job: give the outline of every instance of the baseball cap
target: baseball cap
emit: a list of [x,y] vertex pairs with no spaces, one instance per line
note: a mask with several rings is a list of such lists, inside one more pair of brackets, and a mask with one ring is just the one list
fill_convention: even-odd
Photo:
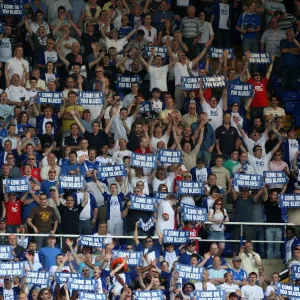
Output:
[[185,174],[184,174],[183,178],[189,177],[193,178],[192,177],[191,173],[187,173]]
[[54,234],[50,234],[48,237],[48,239],[56,239],[56,238]]
[[188,245],[196,245],[196,241],[194,240],[189,240],[187,244]]
[[51,191],[52,190],[56,191],[57,190],[56,186],[52,186],[48,189]]
[[241,261],[242,260],[241,257],[237,256],[236,256],[231,260],[235,262],[237,261]]

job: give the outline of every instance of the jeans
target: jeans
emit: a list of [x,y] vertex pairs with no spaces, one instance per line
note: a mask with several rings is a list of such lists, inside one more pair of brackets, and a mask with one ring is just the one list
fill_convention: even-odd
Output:
[[231,39],[230,30],[228,29],[229,30],[218,28],[217,27],[216,33],[217,39],[216,37],[218,48],[230,48],[231,43]]
[[[253,232],[253,226],[243,226],[243,240],[252,240]],[[233,229],[233,239],[236,240],[240,240],[241,236],[241,232],[240,228],[242,227],[238,226],[235,226]],[[240,243],[233,243],[233,252],[239,253],[238,252],[240,247]]]
[[[249,39],[245,38],[247,39],[243,39],[243,52],[248,51],[256,53],[259,52],[259,43],[257,39],[255,38]],[[256,72],[258,69],[257,64],[249,64],[249,66],[248,68],[250,73],[252,72]]]
[[[44,236],[46,237],[34,237],[34,239],[36,243],[37,250],[39,250],[45,245],[46,245],[48,238],[48,236]],[[50,232],[39,232],[39,234],[50,234]]]
[[[265,231],[263,227],[261,226],[255,226],[253,230],[253,236],[252,240],[256,240],[263,241],[265,236]],[[262,257],[260,258],[265,258],[265,243],[257,243],[254,245],[256,250],[255,251]]]
[[297,89],[297,82],[298,78],[299,70],[298,68],[294,66],[290,67],[286,66],[287,67],[283,66],[281,68],[281,75],[282,85],[283,91],[288,91],[293,90],[293,91]]
[[225,240],[225,238],[224,231],[209,231],[209,235],[208,239],[211,240],[216,241],[221,240]]
[[[269,241],[281,241],[282,239],[282,228],[278,227],[270,227],[266,228],[266,240]],[[267,259],[280,259],[281,257],[281,252],[280,248],[281,244],[279,243],[268,243],[267,246]]]
[[182,88],[181,90],[181,86],[176,86],[175,89],[175,106],[177,110],[181,112],[183,111],[184,102],[185,98],[184,100],[184,94]]
[[198,153],[197,158],[202,158],[204,161],[204,165],[206,166],[210,166],[211,156],[211,152],[206,151],[204,150],[200,150]]
[[6,228],[6,232],[9,233],[17,233],[17,228],[21,227],[18,225],[7,225]]
[[80,220],[79,223],[79,235],[91,235],[94,228],[94,226],[91,222],[91,220]]

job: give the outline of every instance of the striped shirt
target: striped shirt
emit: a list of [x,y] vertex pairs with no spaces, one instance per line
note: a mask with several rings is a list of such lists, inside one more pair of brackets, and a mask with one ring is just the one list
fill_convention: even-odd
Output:
[[272,56],[279,57],[281,56],[280,47],[279,49],[280,43],[280,42],[283,38],[284,40],[286,36],[284,31],[278,29],[278,30],[269,29],[264,32],[261,38],[260,42],[265,44],[265,52],[271,55]]
[[286,32],[288,29],[292,29],[295,24],[296,24],[297,20],[297,18],[293,15],[288,13],[284,14],[286,15],[285,19],[279,22],[278,27],[280,29]]
[[195,38],[198,34],[200,31],[201,26],[200,21],[197,17],[193,18],[184,17],[182,20],[181,26],[182,36],[185,38]]

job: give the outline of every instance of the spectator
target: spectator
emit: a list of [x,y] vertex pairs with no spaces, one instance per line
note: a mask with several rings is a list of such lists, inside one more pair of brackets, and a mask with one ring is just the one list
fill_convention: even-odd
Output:
[[55,235],[51,234],[50,234],[47,239],[47,246],[41,248],[39,252],[42,258],[42,264],[44,268],[48,271],[50,268],[52,266],[56,264],[56,256],[62,253],[60,249],[55,247],[56,242],[56,238]]
[[[259,254],[254,252],[253,249],[253,245],[251,241],[246,241],[244,245],[240,250],[239,255],[241,257],[242,261],[241,267],[249,274],[249,281],[251,285],[252,281],[250,277],[252,272],[258,272],[258,268],[262,265],[260,256]],[[243,289],[242,287],[242,291],[243,293]],[[256,277],[257,279],[257,274]]]
[[226,294],[226,298],[227,296],[228,298],[231,293],[235,293],[239,296],[241,296],[241,292],[239,286],[235,284],[233,280],[233,276],[231,272],[228,272],[224,274],[225,283],[224,281],[224,283],[220,285],[220,290],[224,290]]
[[263,291],[262,288],[256,285],[256,281],[258,277],[256,272],[250,272],[249,275],[249,284],[242,287],[241,291],[243,300],[244,299],[248,299],[250,300],[259,299],[263,299],[264,297]]

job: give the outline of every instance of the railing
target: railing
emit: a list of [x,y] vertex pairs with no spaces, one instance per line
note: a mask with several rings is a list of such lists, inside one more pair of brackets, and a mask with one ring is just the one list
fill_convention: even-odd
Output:
[[[286,228],[286,226],[296,226],[296,224],[292,223],[258,223],[246,222],[242,223],[238,222],[228,222],[223,224],[228,225],[236,225],[241,227],[241,231],[240,240],[219,240],[216,242],[229,242],[238,243],[242,246],[244,241],[243,232],[244,226],[266,226],[264,227],[273,226],[278,226]],[[285,229],[283,233],[284,238],[282,241],[256,240],[252,240],[253,243],[276,243],[285,244],[286,242],[286,238]],[[63,238],[71,237],[74,238],[79,237],[79,235],[57,234],[55,234],[56,237],[60,239],[60,246],[62,249],[63,242]],[[14,235],[19,236],[24,236],[29,237],[27,236],[38,237],[46,237],[50,235],[48,234],[21,234],[17,233]],[[112,236],[112,238],[125,239],[129,239],[134,237],[132,236]],[[213,242],[212,240],[204,239],[197,237],[192,237],[192,239],[201,240],[201,242]],[[8,233],[2,233],[1,235],[7,236],[11,234]],[[139,239],[144,239],[147,237],[145,236],[139,236]],[[205,222],[206,225],[213,224],[212,222]],[[155,239],[159,237],[153,236],[154,240]],[[98,236],[106,238],[108,236]]]

